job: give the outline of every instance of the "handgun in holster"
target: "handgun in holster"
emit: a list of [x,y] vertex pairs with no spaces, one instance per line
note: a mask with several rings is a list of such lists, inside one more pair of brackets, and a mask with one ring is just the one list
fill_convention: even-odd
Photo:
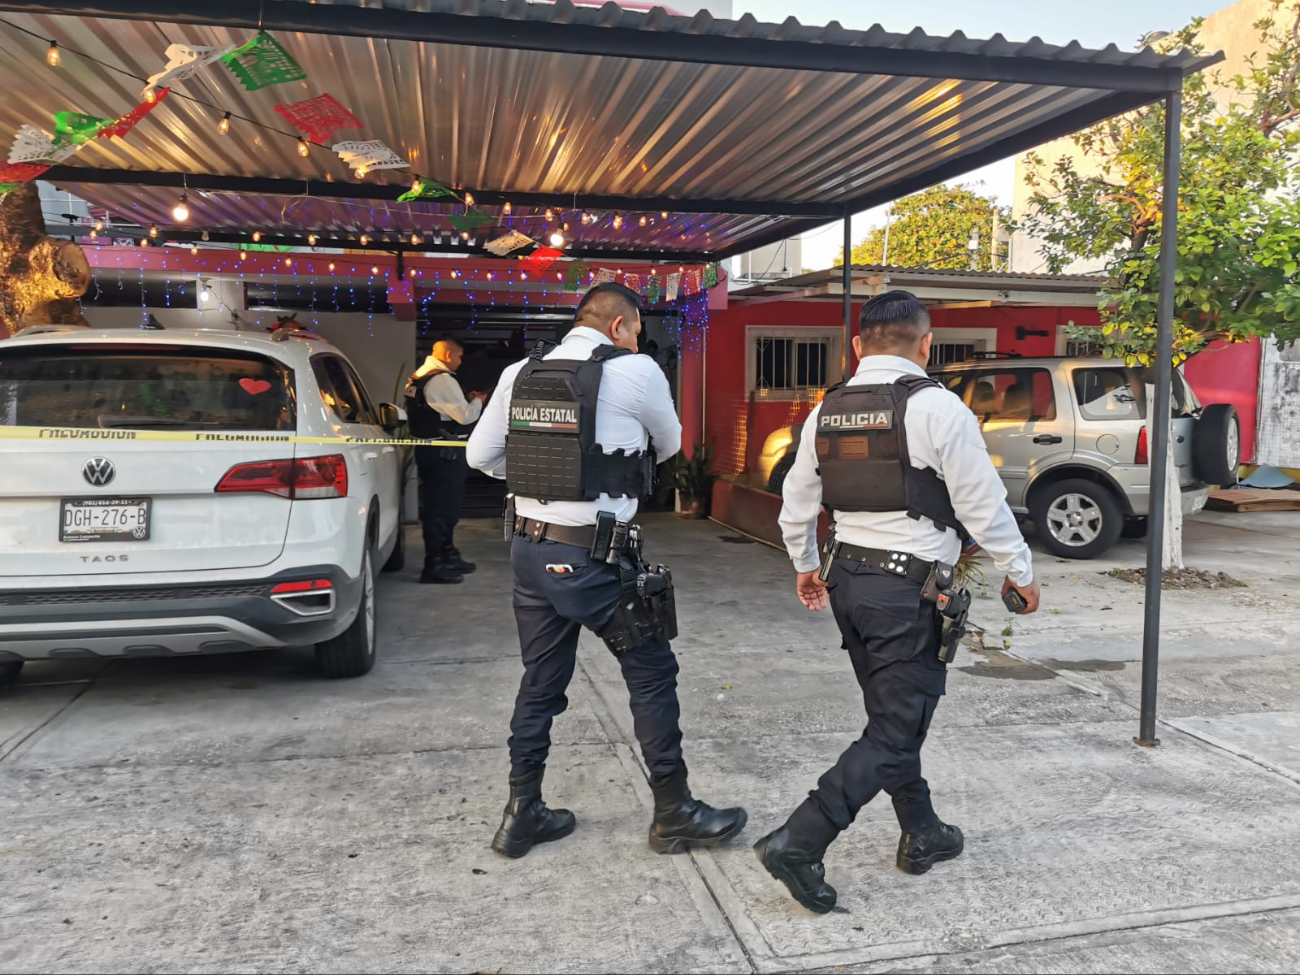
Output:
[[641,529],[630,525],[624,553],[617,559],[620,587],[620,599],[609,621],[595,632],[614,653],[623,653],[646,646],[660,640],[672,641],[678,634],[675,604],[675,593],[670,570],[662,565],[651,566],[643,561]]
[[949,664],[954,658],[961,640],[965,634],[971,599],[970,590],[957,586],[955,568],[948,564],[936,561],[922,589],[922,599],[935,604],[941,625],[938,659]]

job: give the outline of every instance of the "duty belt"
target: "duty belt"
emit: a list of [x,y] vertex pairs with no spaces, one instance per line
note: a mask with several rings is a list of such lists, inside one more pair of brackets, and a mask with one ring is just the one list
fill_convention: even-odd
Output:
[[934,565],[933,561],[922,560],[908,553],[889,550],[879,550],[857,546],[841,542],[835,542],[830,553],[832,557],[874,566],[888,573],[905,577],[924,585]]
[[530,538],[533,542],[552,541],[590,549],[594,543],[596,530],[595,526],[560,526],[520,516],[515,518],[515,534]]

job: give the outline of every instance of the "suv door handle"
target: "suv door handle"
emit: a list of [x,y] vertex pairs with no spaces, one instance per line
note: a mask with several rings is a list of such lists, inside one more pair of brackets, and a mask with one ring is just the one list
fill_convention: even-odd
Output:
[[1055,435],[1042,434],[1035,437],[1032,441],[1036,444],[1046,445],[1051,444],[1058,444],[1063,442],[1063,438]]

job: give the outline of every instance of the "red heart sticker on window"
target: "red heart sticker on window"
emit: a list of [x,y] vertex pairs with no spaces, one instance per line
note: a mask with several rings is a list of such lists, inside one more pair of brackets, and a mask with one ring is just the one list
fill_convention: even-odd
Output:
[[271,389],[271,382],[249,378],[244,378],[238,381],[242,389],[251,395],[258,395]]

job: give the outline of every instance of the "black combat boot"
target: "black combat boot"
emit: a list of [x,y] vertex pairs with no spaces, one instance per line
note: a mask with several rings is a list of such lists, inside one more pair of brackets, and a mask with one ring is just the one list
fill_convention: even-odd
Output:
[[755,853],[770,874],[785,885],[795,900],[811,911],[822,914],[830,912],[836,905],[837,891],[825,881],[824,854],[838,832],[807,800],[792,815],[785,825],[758,841],[754,847]]
[[463,580],[463,574],[456,569],[453,564],[444,557],[431,559],[427,558],[419,581],[423,584],[460,584]]
[[457,548],[449,545],[445,551],[445,560],[455,571],[465,575],[473,573],[476,569],[476,564],[465,561]]
[[502,824],[493,838],[491,845],[494,851],[507,857],[518,858],[528,853],[534,845],[560,839],[572,833],[576,826],[576,818],[571,811],[561,809],[549,810],[542,797],[544,767],[523,776],[509,778],[510,797],[504,812]]
[[910,875],[924,874],[936,863],[956,858],[963,852],[964,844],[963,834],[959,828],[942,823],[936,819],[931,825],[903,832],[900,838],[896,859],[897,868]]
[[649,831],[649,844],[654,851],[661,854],[685,853],[688,847],[709,847],[722,844],[737,835],[748,821],[746,811],[740,808],[718,809],[692,797],[688,784],[686,767],[683,763],[674,773],[661,776],[652,776],[649,781],[655,800],[654,818]]

